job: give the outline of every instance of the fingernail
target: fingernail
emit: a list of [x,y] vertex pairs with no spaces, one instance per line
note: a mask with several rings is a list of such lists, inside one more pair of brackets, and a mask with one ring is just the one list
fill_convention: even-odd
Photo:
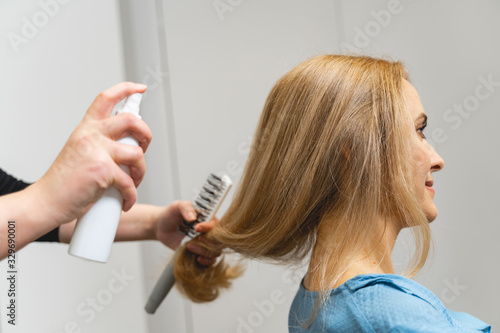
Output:
[[196,232],[204,232],[204,227],[200,225],[196,225],[194,228]]
[[188,218],[191,220],[195,220],[196,218],[196,214],[194,212],[190,212],[189,214],[188,212]]
[[143,84],[139,84],[141,83],[137,84],[138,88],[143,89],[147,89],[147,85]]

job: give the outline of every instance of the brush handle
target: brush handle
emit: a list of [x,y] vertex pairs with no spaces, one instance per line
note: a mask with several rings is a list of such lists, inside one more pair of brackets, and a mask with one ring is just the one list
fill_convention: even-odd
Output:
[[157,309],[170,290],[173,286],[175,282],[174,273],[174,259],[172,259],[164,270],[151,293],[146,305],[145,304],[145,309],[148,314],[154,314]]

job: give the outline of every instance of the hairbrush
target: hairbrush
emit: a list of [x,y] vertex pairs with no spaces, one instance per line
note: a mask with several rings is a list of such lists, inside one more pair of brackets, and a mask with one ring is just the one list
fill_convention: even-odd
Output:
[[[231,179],[226,175],[218,176],[212,173],[208,177],[194,201],[194,207],[197,214],[197,219],[193,222],[184,222],[178,227],[178,231],[186,235],[182,241],[181,246],[191,239],[201,234],[194,230],[194,226],[198,223],[211,220],[214,217],[232,185]],[[164,270],[152,291],[145,307],[146,312],[153,315],[161,303],[171,289],[175,282],[174,273],[174,260],[172,259]]]

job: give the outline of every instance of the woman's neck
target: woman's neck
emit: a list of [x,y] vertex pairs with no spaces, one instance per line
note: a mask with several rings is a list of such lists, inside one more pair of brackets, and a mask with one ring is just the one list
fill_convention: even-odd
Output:
[[[372,244],[364,249],[363,254],[348,262],[348,267],[345,271],[334,284],[328,287],[330,289],[336,288],[348,280],[360,274],[394,274],[391,258],[391,254],[397,237],[401,229],[396,227],[394,223],[388,223],[384,229],[384,220],[380,218],[377,222],[376,231],[372,240]],[[311,258],[309,268],[304,281],[304,287],[309,290],[314,291],[322,290],[323,283],[321,274],[317,268],[321,263],[326,261],[324,256],[328,255],[328,251],[316,249],[325,249],[328,245],[327,243],[321,244],[316,244]],[[331,242],[331,237],[322,237],[318,235],[318,242]],[[326,267],[326,272],[335,272],[335,267]]]

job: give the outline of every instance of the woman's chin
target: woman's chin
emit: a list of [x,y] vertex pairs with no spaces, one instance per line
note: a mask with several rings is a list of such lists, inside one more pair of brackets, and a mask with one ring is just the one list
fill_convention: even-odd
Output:
[[429,223],[433,222],[437,217],[437,210],[434,206],[432,210],[431,208],[430,210],[425,212],[425,214]]

